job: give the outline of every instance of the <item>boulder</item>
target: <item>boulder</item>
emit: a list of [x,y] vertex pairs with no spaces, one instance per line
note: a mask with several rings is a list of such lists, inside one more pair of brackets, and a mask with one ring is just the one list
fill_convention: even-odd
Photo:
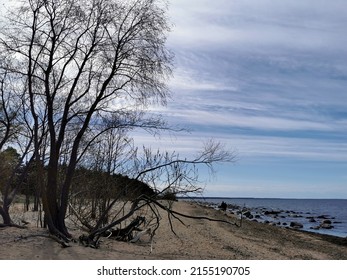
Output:
[[296,229],[303,228],[303,224],[296,222],[291,222],[290,224],[290,228],[291,227]]
[[331,229],[335,227],[330,224],[322,224],[321,223],[320,228],[325,229]]
[[249,219],[253,219],[254,218],[250,211],[247,211],[243,213],[243,217],[244,216]]
[[299,218],[304,217],[302,215],[298,214],[290,214],[289,217],[295,218]]
[[264,212],[264,215],[277,215],[283,211],[279,211],[271,210],[270,211],[268,210]]
[[333,224],[332,223],[331,220],[325,220],[321,223],[320,227],[323,229],[331,229],[335,227],[331,225]]
[[316,218],[320,219],[327,219],[330,217],[327,215],[321,215]]
[[310,227],[310,229],[319,230],[320,228],[320,226],[313,226],[315,227]]

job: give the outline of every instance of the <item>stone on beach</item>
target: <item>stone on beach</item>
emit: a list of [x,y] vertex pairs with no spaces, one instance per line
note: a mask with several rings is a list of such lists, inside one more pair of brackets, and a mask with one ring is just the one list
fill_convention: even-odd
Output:
[[249,219],[253,219],[254,217],[251,213],[250,211],[247,211],[243,213],[243,217],[244,216]]
[[296,229],[303,228],[303,224],[296,222],[291,222],[290,224],[290,228],[291,227]]

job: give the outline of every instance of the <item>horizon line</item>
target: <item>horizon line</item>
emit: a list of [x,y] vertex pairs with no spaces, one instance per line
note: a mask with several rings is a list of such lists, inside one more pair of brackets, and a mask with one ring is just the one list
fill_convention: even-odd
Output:
[[278,197],[234,197],[216,196],[200,196],[186,197],[180,196],[176,198],[179,199],[269,199],[286,200],[284,199],[301,200],[347,200],[347,198],[301,198],[285,197],[284,198]]

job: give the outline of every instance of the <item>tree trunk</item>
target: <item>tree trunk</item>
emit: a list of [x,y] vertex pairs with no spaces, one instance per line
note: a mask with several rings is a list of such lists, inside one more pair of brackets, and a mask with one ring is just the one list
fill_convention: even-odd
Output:
[[45,221],[51,234],[58,235],[56,236],[63,238],[66,242],[71,236],[66,228],[65,221],[65,215],[60,214],[63,212],[66,213],[66,210],[62,212],[61,201],[59,205],[57,196],[58,190],[58,161],[54,151],[51,150],[50,159],[48,166],[47,179],[47,183],[42,193],[42,201],[45,214]]
[[[5,204],[3,207],[0,207],[0,215],[2,216],[3,220],[3,224],[6,225],[11,225],[12,223],[12,222],[9,212],[9,206],[8,208]],[[5,201],[4,204],[6,203]]]

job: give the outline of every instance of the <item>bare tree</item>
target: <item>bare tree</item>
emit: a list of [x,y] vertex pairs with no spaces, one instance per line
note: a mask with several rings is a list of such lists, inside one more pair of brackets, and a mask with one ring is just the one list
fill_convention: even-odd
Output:
[[[0,206],[0,214],[2,217],[4,225],[13,225],[13,223],[9,213],[9,209],[17,194],[20,188],[20,182],[24,177],[25,170],[22,170],[21,174],[18,178],[17,174],[22,166],[24,159],[28,154],[30,150],[32,139],[28,134],[23,123],[23,94],[18,86],[17,80],[18,76],[7,69],[8,61],[6,57],[1,56],[0,69],[0,153],[1,157],[0,170],[0,189],[1,193]],[[12,145],[19,149],[20,155],[18,154],[16,149],[11,147]]]
[[[165,3],[159,0],[90,0],[23,0],[20,6],[10,12],[0,31],[0,51],[9,61],[1,67],[5,72],[16,76],[16,87],[22,94],[23,122],[31,136],[28,148],[34,147],[29,158],[36,165],[37,187],[40,191],[46,223],[51,233],[66,242],[72,238],[66,226],[65,220],[71,199],[73,181],[77,166],[83,166],[91,153],[96,152],[98,162],[94,166],[111,177],[120,171],[116,161],[126,161],[128,179],[117,183],[121,191],[113,194],[105,200],[94,225],[83,217],[79,218],[89,230],[88,235],[80,238],[83,244],[97,246],[99,238],[115,227],[131,219],[145,207],[153,214],[154,224],[153,235],[159,225],[158,208],[166,210],[171,219],[186,215],[174,211],[157,200],[165,191],[176,195],[199,191],[197,165],[205,165],[212,171],[214,163],[234,160],[234,155],[229,153],[218,143],[209,141],[194,159],[180,158],[177,153],[155,152],[145,147],[141,152],[132,146],[129,151],[131,158],[124,154],[123,146],[131,129],[140,128],[152,131],[168,127],[159,117],[150,116],[145,112],[150,104],[165,104],[169,95],[166,82],[171,73],[172,56],[165,46],[166,34],[169,30]],[[152,194],[134,192],[134,182],[151,185],[154,190]],[[125,196],[131,197],[131,205],[127,209],[125,201],[119,213],[113,216],[114,206]],[[124,238],[129,240],[132,232],[144,219],[136,218],[126,228]]]
[[6,144],[8,144],[12,141],[19,129],[18,116],[20,109],[21,103],[19,98],[18,100],[18,95],[15,91],[13,83],[13,76],[5,69],[0,64],[0,151],[4,148]]
[[[33,123],[35,153],[39,160],[39,143],[41,122],[46,121],[49,143],[47,170],[47,183],[43,189],[42,196],[45,218],[50,232],[66,240],[71,237],[65,225],[65,218],[72,179],[85,139],[93,130],[97,130],[103,119],[116,119],[125,112],[137,114],[152,102],[165,103],[168,93],[165,82],[170,72],[171,56],[165,47],[165,35],[169,28],[164,6],[160,1],[150,0],[116,1],[96,0],[89,1],[76,0],[27,0],[7,17],[8,24],[2,28],[1,41],[1,51],[12,59],[7,70],[22,76],[30,104]],[[62,184],[58,186],[58,172],[60,156],[68,133],[74,135],[68,155],[67,166]],[[46,112],[47,119],[40,118],[39,112]]]

